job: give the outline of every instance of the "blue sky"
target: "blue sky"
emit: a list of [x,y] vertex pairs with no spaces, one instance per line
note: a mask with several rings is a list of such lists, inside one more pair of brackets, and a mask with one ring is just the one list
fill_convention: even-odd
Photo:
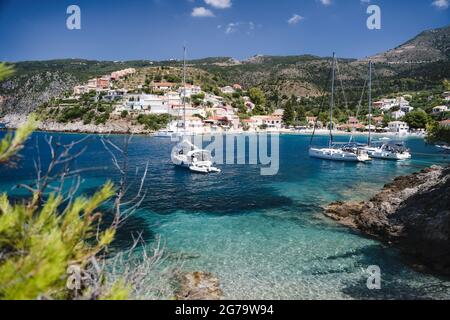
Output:
[[[187,43],[190,59],[214,56],[228,56],[244,59],[256,54],[285,55],[314,54],[327,57],[334,50],[341,57],[361,58],[395,47],[424,30],[449,25],[450,21],[449,0],[242,0],[38,0],[0,0],[0,61],[43,60],[57,58],[82,58],[104,60],[130,60],[134,59],[161,60],[181,57],[183,43]],[[381,6],[382,30],[368,30],[366,26],[368,2]],[[66,29],[67,7],[74,4],[81,8],[81,30],[70,30]]]

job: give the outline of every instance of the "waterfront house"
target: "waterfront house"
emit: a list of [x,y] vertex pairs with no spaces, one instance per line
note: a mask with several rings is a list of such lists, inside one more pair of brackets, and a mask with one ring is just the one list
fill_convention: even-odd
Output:
[[263,121],[264,124],[269,128],[277,129],[281,129],[283,124],[281,117],[275,116],[267,116]]
[[432,111],[433,114],[437,114],[441,113],[446,112],[448,111],[448,107],[446,106],[437,106],[433,108]]
[[394,122],[389,122],[388,127],[390,132],[402,134],[405,134],[409,132],[409,127],[407,123],[406,122],[398,121],[392,121]]
[[273,112],[272,116],[275,117],[282,119],[281,118],[283,117],[284,113],[284,109],[277,109]]
[[306,118],[306,122],[307,122],[309,127],[314,127],[317,121],[317,117],[315,117],[307,116]]
[[282,120],[280,117],[268,116],[254,116],[250,118],[255,121],[255,122],[258,127],[264,125],[271,129],[281,129],[283,124]]

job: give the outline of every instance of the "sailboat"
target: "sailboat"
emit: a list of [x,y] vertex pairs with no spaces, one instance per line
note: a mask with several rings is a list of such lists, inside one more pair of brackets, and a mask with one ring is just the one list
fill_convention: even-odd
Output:
[[186,121],[186,47],[184,47],[183,68],[183,84],[184,88],[183,97],[183,126],[182,141],[172,150],[171,158],[174,165],[186,168],[195,173],[221,173],[220,169],[213,166],[214,162],[210,151],[201,149],[196,146],[187,138]]
[[363,150],[367,151],[368,155],[372,158],[376,159],[393,160],[406,160],[411,158],[411,155],[409,151],[406,147],[403,142],[390,142],[382,141],[372,142],[371,135],[372,106],[372,97],[371,93],[372,89],[372,62],[370,59],[369,64],[369,75],[368,90],[369,118],[368,116],[369,124],[369,132],[367,146],[363,147]]
[[[335,86],[336,66],[336,58],[335,53],[333,53],[332,72],[332,91],[330,99],[330,123],[329,121],[330,135],[329,143],[328,147],[314,147],[310,146],[309,151],[310,157],[328,160],[342,161],[353,162],[363,162],[371,160],[366,151],[353,144],[338,144],[333,141],[333,135],[332,131],[333,127],[333,119],[334,97]],[[314,136],[314,132],[311,141],[311,143]]]

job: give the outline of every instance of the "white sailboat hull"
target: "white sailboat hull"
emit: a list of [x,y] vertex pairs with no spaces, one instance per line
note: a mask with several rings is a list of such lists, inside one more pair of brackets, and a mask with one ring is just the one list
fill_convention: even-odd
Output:
[[309,153],[310,157],[321,159],[338,161],[353,162],[362,162],[369,161],[370,159],[367,154],[363,154],[359,155],[355,153],[351,152],[344,151],[340,149],[328,148],[310,148]]
[[400,152],[396,152],[385,150],[381,148],[376,148],[368,147],[363,149],[367,151],[367,152],[370,157],[375,159],[390,160],[398,161],[411,159],[411,155],[408,151]]

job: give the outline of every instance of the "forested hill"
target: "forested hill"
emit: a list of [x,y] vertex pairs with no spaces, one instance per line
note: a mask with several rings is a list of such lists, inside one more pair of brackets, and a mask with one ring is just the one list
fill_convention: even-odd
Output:
[[[321,94],[322,90],[328,90],[325,85],[330,67],[330,57],[321,57],[309,55],[291,56],[266,56],[258,55],[243,61],[227,57],[216,57],[188,61],[188,67],[202,70],[204,80],[217,86],[235,83],[241,84],[245,88],[260,87],[268,97],[275,96],[316,96]],[[82,83],[91,78],[129,67],[139,68],[154,67],[181,66],[180,61],[128,61],[124,62],[102,61],[91,61],[79,59],[66,59],[60,60],[19,62],[15,64],[16,72],[14,76],[0,84],[1,107],[0,114],[11,113],[28,113],[44,102],[65,92],[71,91],[74,85]],[[407,91],[431,90],[439,86],[444,78],[450,79],[450,26],[424,32],[396,48],[373,56],[375,72],[374,96]],[[347,91],[349,103],[354,104],[358,101],[367,71],[367,60],[346,59],[341,57],[339,61],[340,78]]]

